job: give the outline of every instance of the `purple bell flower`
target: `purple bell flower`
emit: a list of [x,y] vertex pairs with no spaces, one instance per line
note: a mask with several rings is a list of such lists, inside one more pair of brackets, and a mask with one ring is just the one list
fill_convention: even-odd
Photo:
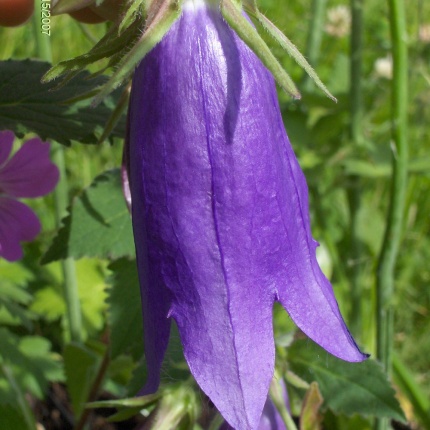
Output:
[[21,241],[32,241],[40,231],[40,223],[34,212],[27,206],[17,199],[22,198],[33,198],[42,196],[52,191],[55,187],[59,178],[58,168],[51,162],[49,157],[50,145],[43,142],[38,138],[34,138],[27,141],[22,146],[11,158],[10,155],[15,135],[10,131],[0,131],[0,256],[9,261],[16,261],[22,257]]
[[[268,396],[265,404],[263,410],[257,430],[289,430],[285,425],[283,420],[280,414],[275,405],[269,396]],[[287,389],[283,380],[281,380],[277,383],[279,383],[283,399],[287,409],[290,410],[290,407]],[[235,430],[226,422],[224,422],[218,430]]]
[[158,389],[162,361],[166,350],[172,317],[177,324],[188,365],[197,382],[232,427],[238,430],[257,430],[274,371],[275,352],[272,323],[272,310],[275,300],[280,302],[300,329],[333,355],[349,361],[361,361],[367,357],[358,349],[341,316],[330,284],[319,268],[315,254],[317,243],[311,238],[307,185],[284,129],[273,78],[257,57],[226,24],[217,8],[200,1],[186,0],[181,16],[164,38],[144,59],[135,72],[129,111],[129,132],[126,159],[132,198],[132,216],[142,297],[148,379],[141,395]]

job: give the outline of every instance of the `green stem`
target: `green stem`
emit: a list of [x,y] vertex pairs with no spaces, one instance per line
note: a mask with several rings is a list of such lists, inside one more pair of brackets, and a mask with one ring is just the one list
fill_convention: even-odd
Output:
[[[99,392],[107,372],[110,363],[109,350],[107,347],[95,379],[92,385],[91,390],[88,396],[87,403],[95,401]],[[86,407],[79,418],[78,422],[74,428],[74,430],[83,430],[90,414],[92,410]]]
[[[70,335],[70,340],[78,343],[82,342],[82,321],[81,310],[78,291],[75,262],[73,258],[68,257],[65,259],[61,260],[61,265],[63,274],[65,299],[66,301]],[[60,227],[62,218],[64,217],[68,204],[68,186],[66,174],[63,146],[57,145],[52,155],[55,163],[59,169],[60,173],[60,179],[54,192],[56,224],[58,229]]]
[[285,425],[288,430],[297,430],[297,427],[290,413],[287,408],[285,400],[283,397],[280,385],[276,379],[278,376],[275,371],[275,376],[271,383],[270,388],[270,396]]
[[[64,282],[65,294],[69,323],[70,337],[71,341],[82,342],[81,333],[81,314],[76,275],[75,262],[71,257],[61,261]],[[68,203],[68,189],[64,159],[63,147],[57,144],[53,154],[53,159],[60,171],[60,179],[54,191],[56,224],[58,228],[64,215],[65,215]],[[51,62],[52,60],[51,48],[48,35],[42,33],[40,28],[41,10],[41,2],[37,0],[35,3],[35,12],[33,16],[33,26],[35,35],[37,55],[40,59]]]
[[26,425],[26,430],[36,430],[36,426],[34,417],[32,412],[25,398],[24,394],[18,384],[10,368],[5,364],[0,364],[2,372],[15,394],[17,403],[23,415]]
[[[394,273],[402,232],[407,182],[408,152],[407,127],[408,85],[408,61],[406,23],[404,5],[403,0],[388,0],[389,9],[392,46],[393,68],[392,93],[392,134],[394,147],[392,164],[393,168],[390,201],[387,223],[382,249],[378,263],[377,276],[377,356],[387,372],[391,373],[391,359],[393,332],[393,319],[392,299],[394,291]],[[388,420],[378,420],[376,425],[379,430],[388,428]]]
[[[362,66],[363,36],[363,0],[351,0],[351,8],[352,24],[350,48],[350,99],[351,103],[350,108],[350,136],[353,147],[358,148],[361,142],[362,118],[363,113],[362,94]],[[360,177],[353,175],[349,177],[348,197],[350,216],[350,256],[351,268],[350,272],[351,295],[351,309],[349,320],[352,333],[359,337],[361,333],[361,314],[362,290],[359,279],[360,273],[360,267],[358,263],[361,253],[360,242],[358,236],[358,213],[360,206]]]
[[[327,0],[313,0],[311,8],[313,12],[309,25],[308,37],[306,49],[306,57],[310,64],[315,68],[318,62],[322,38],[324,18]],[[312,86],[312,81],[306,73],[303,78],[303,89],[309,90]]]

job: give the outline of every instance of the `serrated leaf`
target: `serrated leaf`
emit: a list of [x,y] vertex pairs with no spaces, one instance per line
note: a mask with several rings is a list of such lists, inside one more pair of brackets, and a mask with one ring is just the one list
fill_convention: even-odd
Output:
[[73,410],[76,416],[79,416],[83,409],[88,398],[93,380],[94,380],[100,360],[97,354],[85,347],[77,344],[71,343],[66,346],[63,356],[64,358],[64,366],[66,378],[67,389],[71,399]]
[[27,306],[32,301],[32,296],[26,290],[27,282],[33,278],[33,274],[26,269],[22,264],[16,263],[10,263],[0,259],[0,277],[1,281],[0,296],[0,324],[5,325],[22,325],[31,330],[34,315],[28,311]]
[[[16,60],[0,61],[0,130],[11,129],[20,137],[27,133],[35,133],[43,139],[55,140],[64,145],[69,145],[74,140],[84,143],[96,143],[101,135],[107,119],[111,114],[115,106],[120,93],[116,93],[106,98],[102,104],[95,108],[90,106],[91,100],[87,98],[75,103],[68,103],[69,99],[76,98],[90,92],[106,82],[106,78],[102,76],[90,80],[88,72],[79,73],[76,77],[61,88],[54,91],[55,83],[41,84],[41,78],[51,66],[47,63],[31,60],[17,61]],[[122,138],[125,134],[125,122],[123,117],[111,133]]]
[[13,370],[17,382],[23,391],[29,391],[38,398],[42,398],[47,388],[49,381],[57,381],[62,380],[62,371],[60,362],[57,356],[51,352],[51,344],[47,339],[37,336],[25,336],[20,338],[9,331],[5,329],[0,329],[0,361],[8,364]]
[[389,383],[380,365],[375,361],[370,359],[360,363],[351,363],[343,361],[329,354],[321,348],[305,340],[295,342],[289,349],[289,362],[292,370],[308,382],[317,381],[324,400],[324,406],[336,413],[343,413],[350,416],[355,413],[370,416],[391,418],[405,423],[405,417],[395,396],[395,392]]
[[123,258],[112,263],[109,268],[112,272],[111,283],[112,287],[110,288],[108,301],[109,307],[109,322],[111,329],[110,341],[111,349],[111,358],[113,359],[122,354],[130,353],[137,361],[143,354],[143,325],[140,301],[140,293],[138,276],[137,272],[136,261]]
[[70,257],[78,259],[82,257],[94,257],[114,259],[126,256],[131,257],[135,254],[130,215],[126,206],[122,192],[120,173],[119,168],[104,173],[96,178],[90,187],[85,190],[73,203],[68,216],[63,220],[63,224],[49,249],[42,259],[42,263],[47,263]]
[[38,398],[43,398],[48,386],[49,381],[59,381],[63,379],[62,367],[59,358],[51,352],[51,344],[47,339],[39,336],[25,336],[20,339],[19,349],[25,359],[25,367],[19,371],[20,379],[24,387],[31,392]]
[[65,303],[64,298],[61,293],[52,287],[45,287],[35,293],[34,301],[31,305],[30,309],[34,312],[38,314],[48,321],[53,321],[65,315],[66,311],[66,307]]
[[5,362],[14,363],[18,365],[23,363],[22,359],[22,355],[19,351],[18,346],[19,342],[19,338],[9,330],[4,328],[0,328],[0,343],[1,347],[0,352],[0,362]]

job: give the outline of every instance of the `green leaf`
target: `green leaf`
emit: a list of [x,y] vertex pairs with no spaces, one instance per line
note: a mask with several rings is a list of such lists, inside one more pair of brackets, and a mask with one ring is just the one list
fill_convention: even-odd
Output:
[[319,430],[321,427],[321,421],[320,408],[323,402],[323,399],[319,390],[317,382],[312,382],[307,392],[303,401],[302,408],[300,416],[300,430]]
[[113,259],[125,256],[132,257],[134,253],[134,244],[131,223],[131,218],[124,200],[119,169],[104,173],[96,178],[90,187],[85,190],[73,203],[68,216],[63,220],[63,224],[49,249],[42,259],[42,263],[47,263],[70,257],[78,259],[86,256]]
[[83,410],[91,389],[92,383],[94,380],[100,360],[97,354],[82,345],[72,343],[67,345],[64,351],[64,364],[66,379],[67,389],[71,399],[73,410],[76,416],[79,416]]
[[51,344],[47,339],[37,336],[25,336],[20,338],[12,333],[8,330],[4,328],[0,330],[0,343],[1,347],[0,356],[0,361],[8,364],[12,368],[17,383],[22,391],[29,391],[38,398],[42,398],[48,386],[49,381],[58,381],[63,379],[61,364],[58,356],[51,352]]
[[[16,61],[10,60],[0,62],[0,130],[8,129],[12,130],[20,137],[27,133],[35,133],[43,139],[55,140],[64,145],[69,145],[74,140],[84,143],[96,143],[101,135],[106,122],[114,109],[120,93],[116,93],[105,99],[103,103],[96,108],[90,106],[91,101],[87,96],[83,100],[81,96],[91,93],[94,89],[106,82],[106,78],[101,76],[90,80],[88,72],[82,72],[60,89],[54,90],[55,83],[41,84],[41,78],[51,66],[47,63],[31,60]],[[125,136],[125,120],[123,116],[113,131],[113,135],[121,137]],[[78,102],[70,103],[71,98],[80,99]]]
[[143,327],[139,283],[136,264],[136,260],[130,260],[123,258],[112,263],[108,268],[112,271],[111,286],[108,299],[109,309],[109,322],[111,329],[110,341],[111,345],[111,359],[115,358],[122,354],[130,353],[137,361],[143,354]]
[[359,363],[349,363],[330,355],[326,351],[314,344],[306,340],[294,343],[289,349],[289,360],[292,371],[308,382],[317,381],[324,400],[324,406],[336,413],[343,413],[347,415],[357,414],[391,418],[405,423],[405,417],[396,398],[395,393],[381,367],[375,360],[369,360]]
[[19,351],[23,354],[25,361],[25,367],[20,370],[20,379],[27,390],[31,391],[37,398],[43,398],[50,381],[59,381],[63,380],[62,367],[59,356],[51,352],[51,343],[45,338],[37,336],[25,336],[20,339]]
[[[29,428],[22,413],[16,408],[11,405],[7,404],[0,404],[0,429],[16,429],[29,430]],[[34,424],[30,429],[34,429],[36,424]]]
[[33,277],[32,273],[25,268],[21,263],[10,263],[0,259],[0,277],[1,281],[0,296],[0,324],[7,325],[24,325],[27,329],[31,329],[34,316],[27,308],[33,297],[26,290],[27,284]]
[[35,293],[34,300],[30,308],[31,310],[50,322],[54,321],[59,318],[64,316],[66,312],[66,307],[64,298],[62,294],[53,287],[49,286],[40,290]]
[[97,333],[105,326],[106,299],[107,297],[104,268],[99,260],[84,258],[76,262],[76,272],[79,291],[79,296],[85,331],[91,334]]
[[23,365],[22,355],[19,351],[18,345],[19,343],[19,338],[9,330],[5,328],[0,328],[0,343],[1,347],[0,352],[0,362],[13,363],[17,365]]
[[412,403],[415,415],[426,428],[430,428],[430,401],[421,388],[410,371],[402,362],[398,356],[394,354],[393,357],[393,371],[396,384]]

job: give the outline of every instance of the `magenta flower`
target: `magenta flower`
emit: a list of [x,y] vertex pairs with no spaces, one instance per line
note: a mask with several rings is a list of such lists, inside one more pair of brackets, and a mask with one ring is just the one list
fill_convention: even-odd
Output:
[[31,241],[39,234],[41,226],[38,218],[30,208],[18,200],[18,198],[31,198],[43,196],[53,190],[59,179],[59,173],[57,167],[49,160],[49,144],[43,142],[38,138],[34,138],[27,141],[22,146],[11,158],[10,155],[15,135],[10,131],[0,131],[0,256],[9,261],[16,261],[22,257],[21,241]]
[[317,243],[311,238],[307,185],[284,129],[272,76],[255,55],[226,24],[218,10],[198,1],[186,1],[181,16],[161,42],[147,55],[135,72],[129,111],[129,147],[126,152],[132,199],[132,216],[142,297],[148,379],[142,393],[150,393],[158,388],[162,361],[168,342],[171,318],[177,323],[188,365],[197,382],[232,427],[238,430],[257,430],[274,370],[275,351],[272,324],[272,308],[275,301],[280,302],[300,329],[329,352],[347,361],[361,361],[366,357],[358,348],[343,321],[330,284],[319,268],[315,254]]

